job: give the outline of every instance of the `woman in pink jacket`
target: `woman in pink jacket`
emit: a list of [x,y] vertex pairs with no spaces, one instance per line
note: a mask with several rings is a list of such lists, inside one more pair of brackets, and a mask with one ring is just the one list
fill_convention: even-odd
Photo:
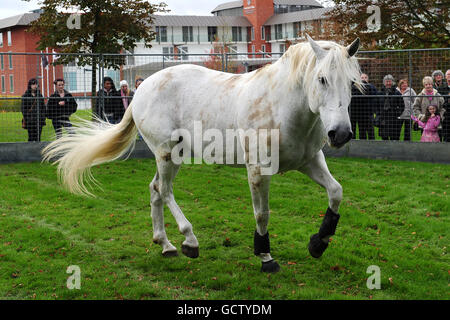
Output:
[[435,105],[430,105],[427,109],[423,122],[413,115],[412,114],[411,119],[418,123],[420,127],[424,129],[421,139],[421,142],[441,142],[438,133],[438,127],[440,123],[440,116],[436,115],[437,109]]

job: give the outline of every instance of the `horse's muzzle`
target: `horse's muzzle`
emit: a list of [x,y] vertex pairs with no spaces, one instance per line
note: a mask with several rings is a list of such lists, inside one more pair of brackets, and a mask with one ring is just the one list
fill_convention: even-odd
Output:
[[340,148],[353,138],[353,132],[349,129],[344,129],[336,128],[338,129],[330,130],[328,133],[329,140],[331,147]]

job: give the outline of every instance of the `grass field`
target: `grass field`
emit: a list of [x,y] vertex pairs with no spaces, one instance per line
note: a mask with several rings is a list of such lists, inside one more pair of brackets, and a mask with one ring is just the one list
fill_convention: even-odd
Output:
[[[200,257],[193,260],[181,255],[175,258],[162,258],[160,246],[152,243],[148,185],[155,171],[155,160],[132,160],[111,163],[94,168],[93,172],[103,188],[94,190],[98,198],[90,199],[69,194],[58,185],[54,167],[46,164],[0,165],[0,299],[301,299],[449,299],[449,283],[450,271],[448,254],[450,166],[418,163],[329,158],[328,163],[331,171],[344,188],[344,199],[340,208],[341,218],[337,231],[324,255],[317,260],[310,257],[307,248],[310,235],[317,232],[327,205],[326,192],[300,173],[293,172],[273,177],[271,187],[271,216],[269,225],[272,253],[283,269],[278,273],[271,275],[260,273],[260,260],[253,255],[253,234],[255,227],[245,170],[219,166],[195,165],[183,166],[175,182],[175,197],[192,225],[200,243]],[[184,239],[177,229],[174,219],[166,207],[165,214],[168,237],[179,249]],[[68,290],[66,268],[75,264],[81,268],[81,290]],[[369,290],[366,285],[367,268],[373,264],[381,269],[381,290]]]
[[[28,131],[22,128],[22,113],[18,112],[0,112],[0,142],[21,142],[28,141]],[[51,119],[46,119],[46,124],[42,130],[41,141],[49,141],[53,140],[55,136],[55,132],[52,123]],[[79,110],[69,118],[72,124],[77,124],[78,118],[87,119],[91,119],[91,110]]]

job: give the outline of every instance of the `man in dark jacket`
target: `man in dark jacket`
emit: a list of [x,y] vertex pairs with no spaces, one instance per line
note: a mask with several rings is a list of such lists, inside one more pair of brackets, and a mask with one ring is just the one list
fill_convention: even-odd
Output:
[[47,105],[47,117],[52,120],[52,123],[57,137],[59,138],[62,133],[62,127],[65,127],[67,129],[72,127],[69,118],[72,114],[76,112],[77,108],[77,104],[75,100],[71,94],[64,89],[65,83],[64,79],[57,79],[54,83],[56,86],[56,90],[49,98]]
[[22,115],[23,113],[22,127],[28,131],[28,141],[40,141],[41,134],[42,128],[46,123],[46,110],[44,98],[38,88],[38,81],[34,78],[29,80],[26,92],[22,96],[21,107]]
[[[364,139],[375,140],[373,123],[374,115],[378,101],[378,97],[372,97],[378,95],[378,91],[373,85],[368,82],[368,76],[362,73],[361,78],[363,85],[364,93],[360,92],[358,88],[353,84],[352,87],[352,97],[350,105],[350,117],[354,140],[356,137],[356,126],[358,123],[359,133],[359,139]],[[369,97],[364,97],[366,95]]]
[[109,77],[105,77],[103,81],[103,93],[102,90],[97,92],[96,111],[96,116],[102,120],[107,121],[110,123],[115,124],[120,122],[124,114],[124,110],[120,94],[120,92],[116,90],[113,80]]
[[394,79],[392,75],[386,75],[383,80],[383,86],[381,90],[377,115],[379,119],[379,134],[383,140],[399,140],[401,130],[402,122],[399,118],[403,112],[405,107],[402,94],[397,90],[394,84]]

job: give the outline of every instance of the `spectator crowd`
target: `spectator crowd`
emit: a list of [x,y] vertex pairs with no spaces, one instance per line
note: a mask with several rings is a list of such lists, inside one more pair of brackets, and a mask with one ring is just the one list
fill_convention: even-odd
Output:
[[[56,79],[54,83],[56,90],[48,99],[47,104],[39,89],[37,79],[34,78],[29,80],[26,92],[22,95],[21,110],[23,116],[22,123],[22,128],[28,131],[28,141],[41,141],[42,128],[46,125],[46,119],[50,119],[52,123],[57,138],[61,137],[63,127],[70,134],[72,126],[70,120],[70,116],[76,112],[78,107],[77,103],[72,94],[65,89],[65,79]],[[135,91],[144,80],[139,77],[136,79],[134,91],[129,90],[128,84],[124,79],[120,83],[120,90],[116,90],[114,82],[110,77],[103,78],[103,89],[97,92],[97,96],[94,113],[96,118],[105,121],[115,124],[120,122],[133,97]]]
[[375,140],[376,127],[379,135],[383,140],[400,140],[403,127],[403,140],[410,141],[413,130],[421,132],[421,142],[450,142],[450,68],[444,75],[442,71],[436,70],[429,76],[425,76],[422,81],[423,88],[417,92],[410,87],[407,79],[401,79],[397,82],[391,74],[384,76],[382,87],[378,90],[374,85],[370,83],[368,75],[363,73],[360,77],[364,87],[362,93],[354,84],[352,88],[352,98],[349,108],[354,140],[356,136],[356,127],[358,126],[359,139]]
[[[364,88],[362,92],[352,84],[352,98],[349,108],[350,118],[354,140],[358,126],[359,139],[365,139],[374,140],[376,132],[384,140],[400,140],[403,127],[403,140],[410,141],[413,130],[422,132],[421,142],[450,142],[450,68],[444,75],[442,71],[436,70],[429,76],[424,77],[422,82],[423,87],[418,93],[410,87],[407,79],[401,79],[397,82],[391,74],[384,76],[382,87],[378,90],[369,80],[369,76],[364,73],[360,76]],[[72,126],[69,117],[78,110],[75,98],[65,88],[65,79],[57,79],[54,83],[56,90],[48,99],[47,105],[38,87],[38,82],[35,78],[28,81],[28,87],[22,98],[21,108],[23,116],[22,127],[28,131],[28,141],[40,141],[41,132],[47,118],[51,120],[57,137],[61,136],[63,127],[70,133]],[[114,124],[119,123],[132,100],[135,91],[144,80],[138,76],[135,82],[135,90],[130,90],[127,81],[120,81],[120,88],[116,89],[114,82],[110,77],[104,77],[103,82],[103,88],[97,92],[97,97],[94,112],[95,118]]]

